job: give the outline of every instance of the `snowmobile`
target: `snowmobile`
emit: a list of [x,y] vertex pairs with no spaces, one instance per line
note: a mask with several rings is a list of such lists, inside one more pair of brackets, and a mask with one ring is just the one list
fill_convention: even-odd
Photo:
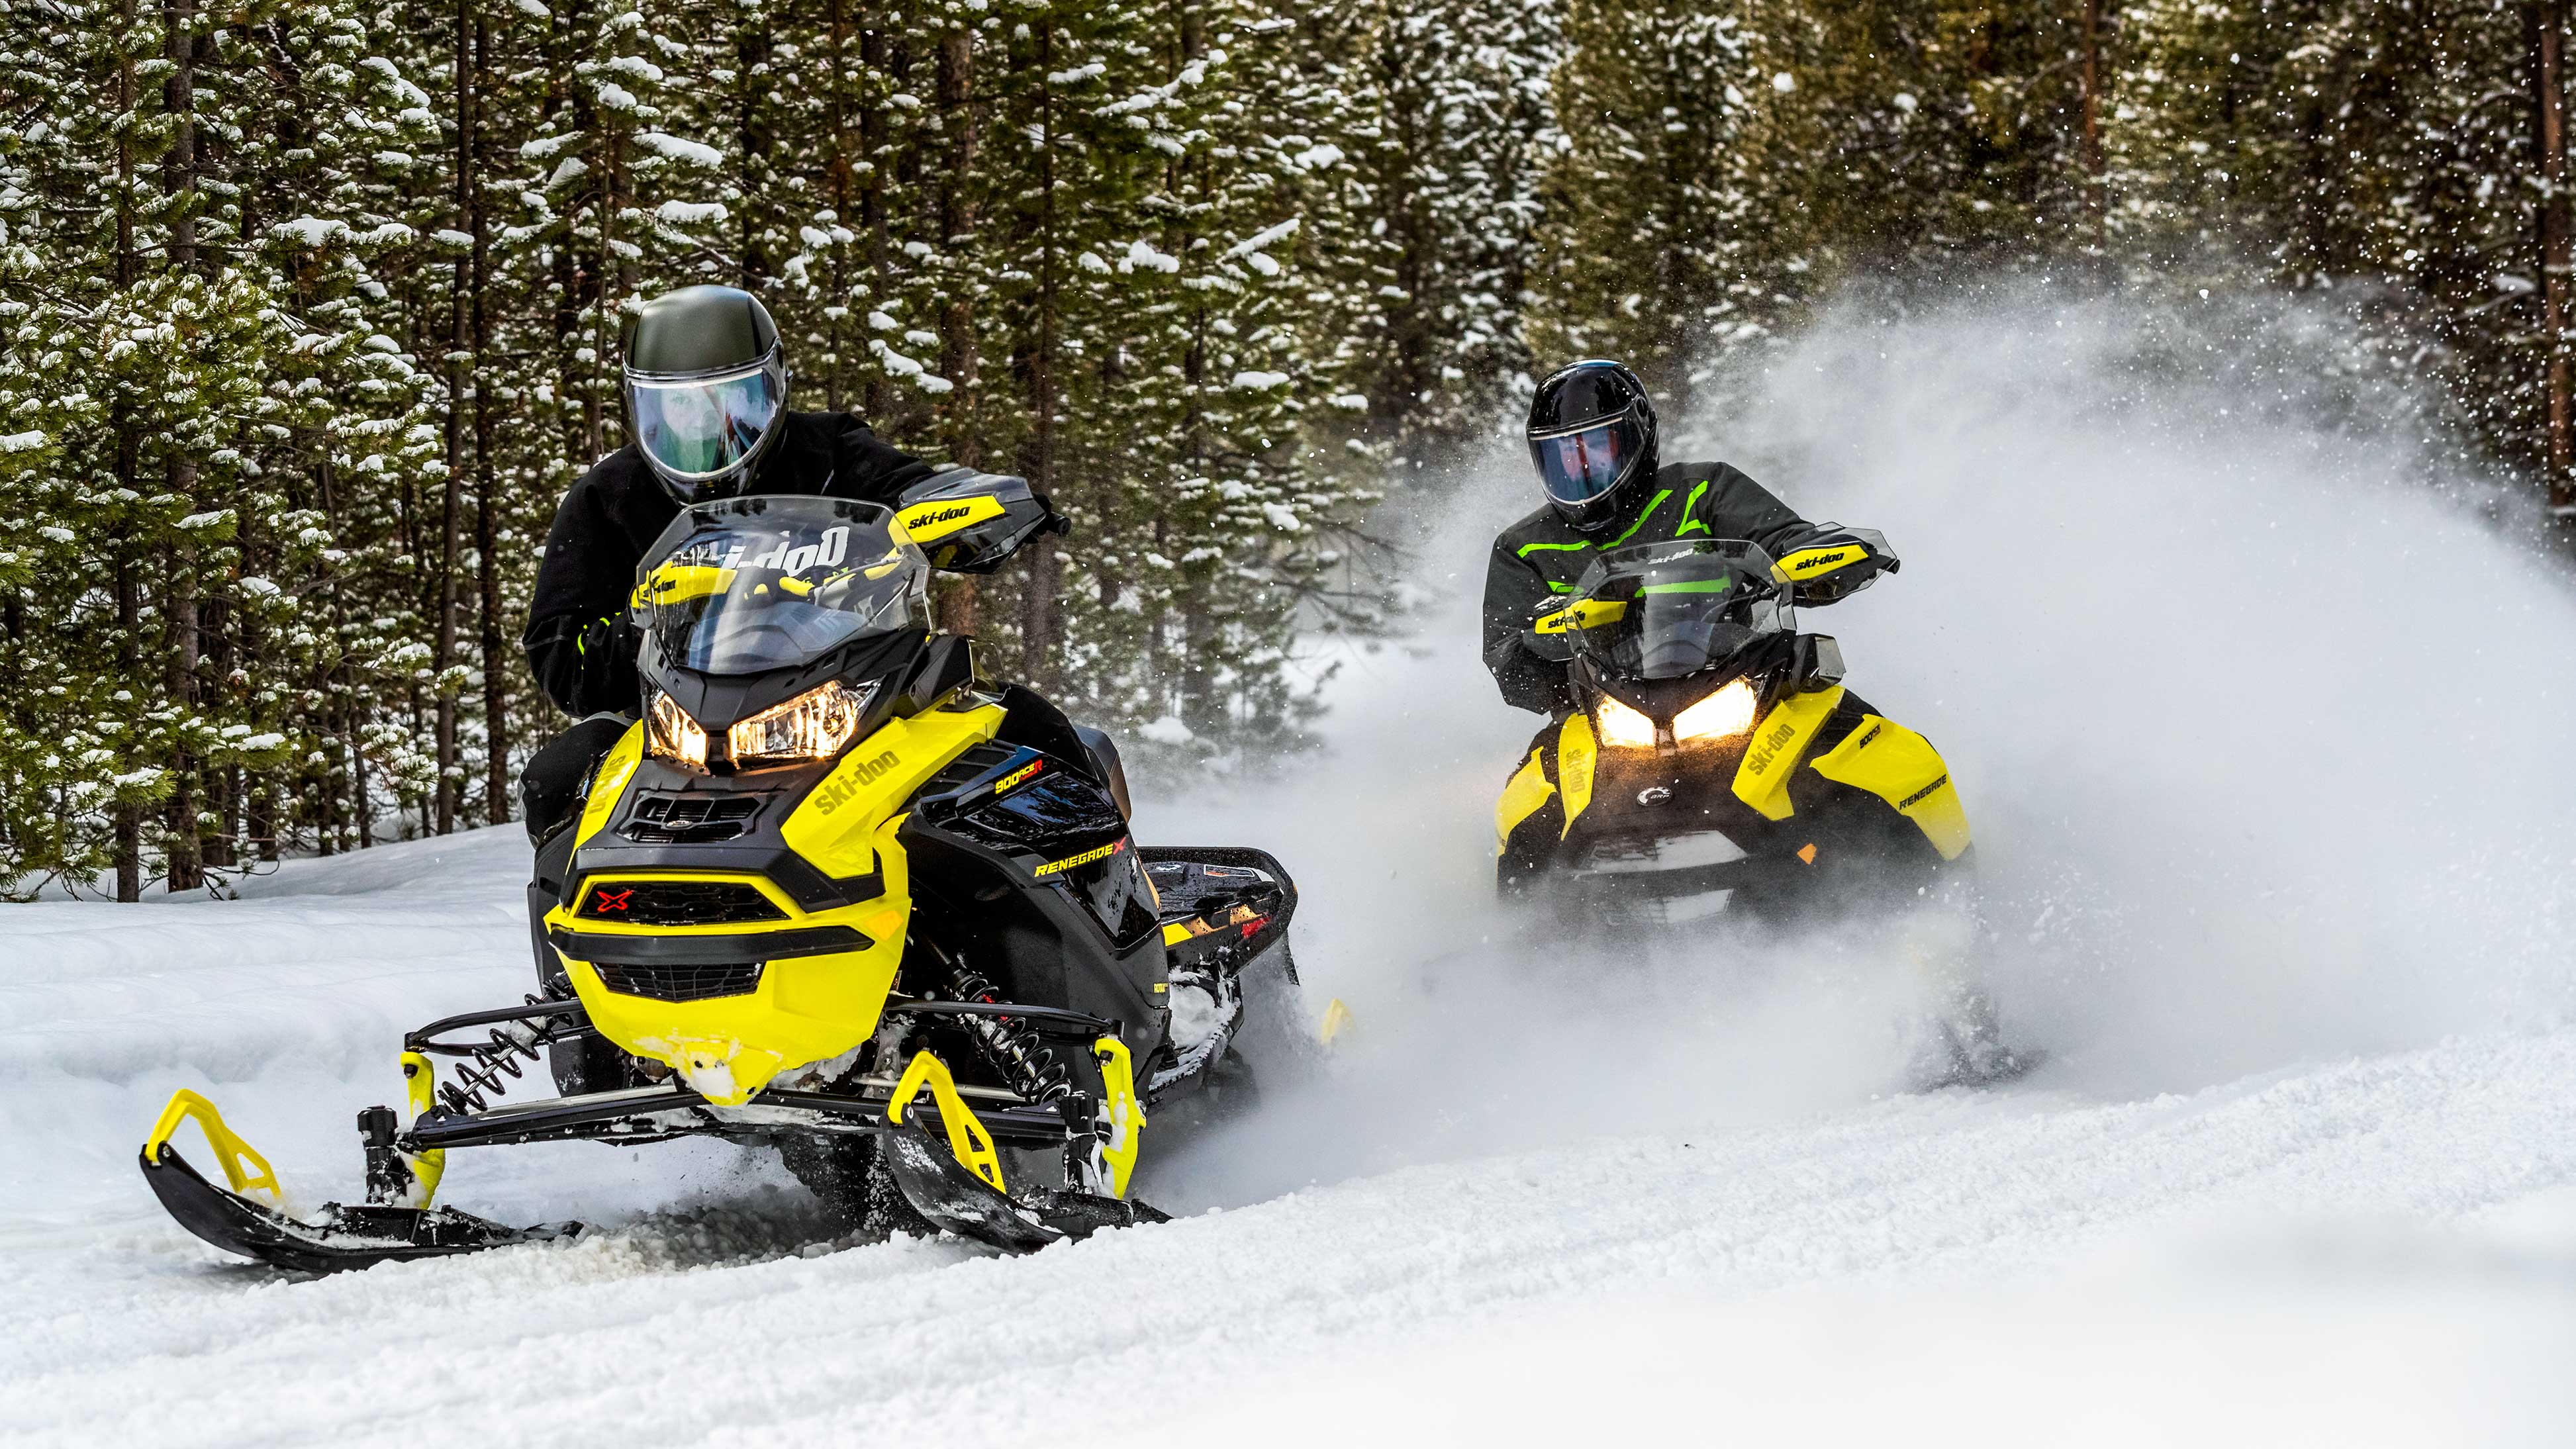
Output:
[[1876,712],[1844,686],[1845,668],[1837,639],[1798,630],[1797,605],[1841,598],[1899,566],[1880,533],[1832,526],[1778,560],[1752,541],[1699,539],[1639,544],[1601,552],[1563,598],[1540,607],[1523,634],[1533,654],[1568,662],[1574,705],[1521,763],[1496,805],[1498,881],[1507,893],[1536,897],[1561,930],[1651,931],[1732,914],[1776,924],[1865,917],[1906,920],[1906,951],[1940,983],[1943,996],[1913,1075],[1919,1085],[1998,1081],[2028,1070],[2040,1057],[2001,1046],[1991,1006],[1960,964],[1976,928],[1965,896],[1972,855],[1969,824],[1946,762],[1925,737]]
[[[177,1093],[141,1150],[142,1172],[174,1218],[216,1247],[292,1270],[322,1271],[563,1236],[578,1224],[514,1228],[432,1203],[449,1151],[574,1138],[627,1145],[698,1135],[774,1143],[795,1175],[850,1215],[891,1226],[944,1229],[1012,1253],[1162,1216],[1128,1194],[1149,1117],[1169,1103],[1248,1092],[1249,1070],[1235,1050],[1254,963],[1294,984],[1287,935],[1298,893],[1278,861],[1253,848],[1144,848],[1131,841],[1124,773],[1104,734],[1077,728],[1034,692],[981,677],[968,639],[933,631],[926,590],[933,569],[982,573],[1059,520],[1022,479],[952,470],[914,487],[898,505],[760,495],[687,508],[647,552],[631,607],[640,638],[641,711],[596,761],[574,818],[538,847],[529,901],[540,988],[519,1003],[433,1021],[402,1040],[403,1105],[360,1112],[365,1201],[292,1216],[267,1165],[197,1093]],[[225,1181],[208,1181],[170,1143],[186,1120],[200,1123]],[[503,1101],[504,1088],[542,1058],[561,1095]]]
[[1915,897],[1969,857],[1970,829],[1945,762],[1924,737],[1876,713],[1847,689],[1837,640],[1798,631],[1795,605],[1827,575],[1896,565],[1881,536],[1867,530],[1842,530],[1779,561],[1751,541],[1702,539],[1635,545],[1601,553],[1562,600],[1540,609],[1523,636],[1533,653],[1568,662],[1575,705],[1522,764],[1496,807],[1504,883],[1545,893],[1560,911],[1611,924],[1674,924],[1732,911],[1781,918]]

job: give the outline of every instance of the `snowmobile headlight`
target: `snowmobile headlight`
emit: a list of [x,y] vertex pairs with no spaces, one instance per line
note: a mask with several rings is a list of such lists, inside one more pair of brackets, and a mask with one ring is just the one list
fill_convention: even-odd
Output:
[[708,740],[705,730],[667,695],[656,692],[647,710],[649,752],[656,756],[674,760],[694,769],[705,770]]
[[736,761],[780,761],[823,758],[836,753],[850,741],[878,685],[874,682],[856,689],[835,680],[731,727],[728,737],[731,754]]
[[1676,740],[1722,739],[1746,733],[1753,725],[1758,704],[1757,694],[1750,681],[1738,678],[1680,712],[1672,721]]
[[1594,717],[1602,743],[1612,746],[1634,748],[1653,748],[1656,743],[1656,730],[1653,720],[1619,700],[1603,695]]

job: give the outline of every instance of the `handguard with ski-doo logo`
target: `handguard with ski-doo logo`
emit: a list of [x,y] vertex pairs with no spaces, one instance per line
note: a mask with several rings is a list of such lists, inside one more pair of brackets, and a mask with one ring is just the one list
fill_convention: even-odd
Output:
[[[407,1109],[360,1113],[368,1200],[296,1217],[276,1195],[273,1174],[202,1099],[183,1091],[143,1149],[144,1174],[178,1221],[228,1251],[305,1271],[564,1237],[574,1224],[518,1231],[430,1204],[450,1150],[574,1138],[632,1144],[702,1134],[775,1142],[798,1175],[835,1203],[1017,1251],[1161,1216],[1128,1195],[1150,1113],[1241,1067],[1233,1052],[1252,966],[1293,976],[1285,939],[1297,892],[1278,862],[1255,849],[1137,847],[1113,789],[1114,759],[1035,694],[980,678],[967,640],[936,634],[926,599],[932,569],[987,569],[1058,519],[1019,479],[950,471],[891,508],[840,499],[754,495],[687,508],[646,554],[630,606],[640,638],[639,719],[595,765],[577,820],[541,846],[530,893],[541,989],[522,1004],[433,1022],[403,1042]],[[220,1186],[192,1170],[169,1139],[189,1119],[202,1126],[225,1172]],[[548,1061],[561,1097],[511,1100],[506,1089],[535,1062]]]

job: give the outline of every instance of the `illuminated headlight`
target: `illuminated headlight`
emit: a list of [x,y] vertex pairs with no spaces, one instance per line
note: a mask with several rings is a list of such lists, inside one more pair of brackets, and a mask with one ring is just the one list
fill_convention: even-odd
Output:
[[699,771],[706,768],[708,738],[704,729],[668,696],[657,692],[653,696],[647,711],[648,749],[654,756],[674,760]]
[[1675,738],[1681,741],[1722,739],[1746,733],[1754,723],[1758,705],[1757,693],[1749,681],[1738,678],[1682,711],[1673,720]]
[[1602,742],[1611,746],[1635,748],[1653,748],[1656,743],[1656,730],[1652,720],[1632,707],[1605,695],[1600,701],[1595,717],[1597,728]]
[[836,680],[731,727],[727,739],[735,761],[779,761],[822,758],[837,753],[852,737],[877,685],[854,689]]

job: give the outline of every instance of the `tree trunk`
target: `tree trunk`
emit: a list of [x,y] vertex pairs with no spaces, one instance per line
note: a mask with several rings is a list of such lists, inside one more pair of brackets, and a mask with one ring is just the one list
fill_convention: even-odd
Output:
[[[978,138],[974,105],[972,32],[958,27],[941,36],[937,67],[937,95],[947,147],[939,183],[938,215],[940,250],[948,268],[939,323],[942,375],[953,385],[944,408],[943,441],[951,459],[962,466],[977,467],[981,452],[974,397],[979,367],[976,321],[965,257],[972,244],[977,215],[972,190]],[[972,635],[979,625],[979,580],[968,576],[950,581],[937,602],[941,627],[952,634]]]
[[2569,472],[2576,456],[2576,423],[2571,422],[2570,370],[2566,344],[2570,251],[2563,59],[2563,0],[2534,0],[2527,12],[2531,37],[2537,151],[2543,193],[2539,213],[2545,372],[2545,412],[2548,504],[2559,518],[2576,517],[2576,485]]
[[2106,244],[2105,160],[2100,125],[2100,39],[2103,0],[2082,0],[2081,112],[2081,161],[2085,176],[2085,200],[2092,242],[2096,247]]
[[[1034,490],[1049,497],[1055,496],[1058,319],[1058,259],[1052,85],[1047,79],[1054,67],[1051,18],[1040,19],[1035,30],[1035,71],[1038,77],[1039,214],[1037,343],[1029,368],[1029,401],[1033,416],[1033,437],[1026,467]],[[1044,691],[1054,689],[1061,628],[1058,571],[1054,536],[1041,534],[1026,551],[1026,578],[1021,599],[1022,674],[1031,687]]]
[[[165,86],[165,107],[172,120],[172,145],[163,165],[164,191],[174,199],[165,259],[173,270],[194,270],[198,264],[194,210],[196,199],[196,131],[193,112],[194,53],[192,0],[169,0],[165,7],[165,57],[173,67]],[[164,584],[168,661],[165,685],[183,730],[189,722],[197,702],[196,673],[199,646],[197,606],[189,564],[184,555],[171,556]],[[193,890],[202,883],[195,762],[183,742],[173,746],[169,763],[175,784],[165,815],[169,836],[165,877],[171,892]],[[194,460],[174,450],[165,461],[167,491],[196,503],[197,472]]]
[[[115,551],[113,586],[117,620],[116,655],[120,680],[130,686],[139,680],[139,590],[129,529],[120,525],[112,544]],[[115,228],[117,290],[130,290],[139,279],[131,201],[134,161],[131,129],[119,128]],[[112,849],[118,902],[139,902],[141,885],[141,810],[122,803],[115,808]],[[139,475],[140,433],[126,405],[119,403],[110,410],[115,442],[115,476],[121,494],[134,494]],[[132,115],[137,101],[135,67],[129,53],[120,59],[116,104],[120,115]],[[122,30],[131,31],[135,21],[135,0],[122,0],[119,19]]]
[[[870,165],[860,192],[861,232],[867,246],[871,303],[879,309],[886,303],[891,274],[886,188],[887,107],[879,103],[867,106],[860,118],[861,150]],[[861,63],[873,75],[892,77],[889,39],[882,17],[860,33]],[[879,428],[886,427],[893,400],[891,385],[881,369],[874,369],[866,390],[865,412]]]
[[[499,509],[495,494],[493,423],[481,374],[489,354],[491,331],[487,302],[492,285],[486,220],[478,189],[469,193],[472,279],[472,329],[470,366],[477,377],[473,400],[476,551],[486,745],[486,822],[495,824],[509,821],[513,814],[508,766],[510,731],[506,682],[511,663],[506,651],[497,533]],[[475,65],[478,78],[483,74],[490,46],[488,22],[478,17],[475,29]],[[475,93],[477,126],[474,155],[479,160],[484,143],[479,86]]]
[[[458,697],[444,676],[455,663],[465,441],[465,413],[475,382],[469,367],[471,340],[468,322],[473,280],[470,257],[460,257],[451,265],[445,443],[434,669],[441,676],[436,702],[436,740],[435,831],[443,836],[454,831],[461,783],[457,743]],[[472,234],[473,218],[475,105],[472,94],[471,0],[458,0],[453,14],[453,77],[457,127],[455,207],[458,229]]]

